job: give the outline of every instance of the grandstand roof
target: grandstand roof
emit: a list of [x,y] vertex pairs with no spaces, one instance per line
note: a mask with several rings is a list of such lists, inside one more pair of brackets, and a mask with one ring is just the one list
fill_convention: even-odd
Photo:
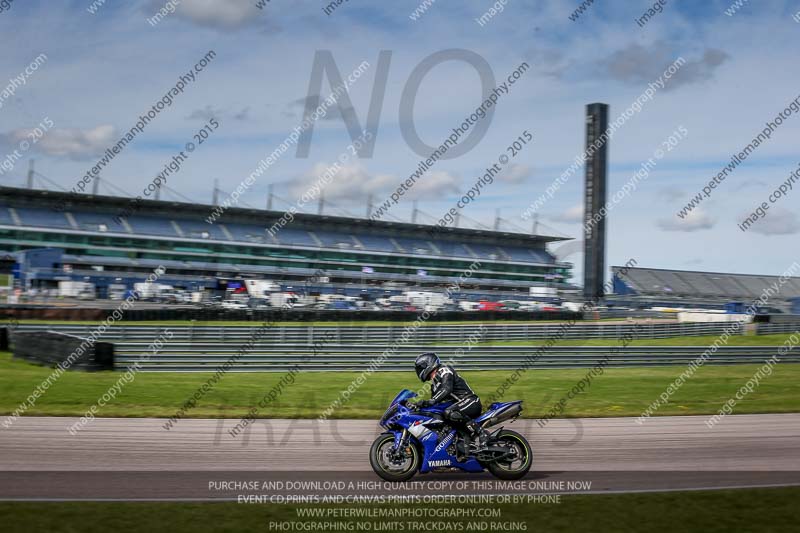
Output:
[[[50,205],[65,205],[67,210],[109,211],[112,216],[130,206],[133,198],[8,187],[0,187],[0,203],[38,207]],[[296,213],[291,226],[298,225],[318,227],[350,229],[358,227],[421,235],[431,230],[433,225],[353,218],[340,216]],[[437,237],[444,239],[453,238],[490,239],[495,242],[515,242],[521,244],[541,244],[572,239],[565,237],[540,235],[512,232],[464,228],[445,227],[437,230]],[[166,215],[203,220],[210,215],[214,205],[144,199],[137,202],[136,215],[162,216]],[[235,207],[229,207],[218,220],[227,223],[238,222],[270,225],[284,215],[284,211],[273,211]]]
[[[673,270],[665,269],[611,266],[613,275],[622,280],[627,288],[637,295],[655,297],[675,296],[695,298],[709,298],[733,300],[751,300],[760,297],[767,289],[772,288],[772,300],[783,300],[800,296],[800,277],[790,277],[781,285],[779,281],[780,276]],[[775,295],[775,287],[779,287],[779,292]],[[622,268],[626,270],[625,275],[621,275]]]

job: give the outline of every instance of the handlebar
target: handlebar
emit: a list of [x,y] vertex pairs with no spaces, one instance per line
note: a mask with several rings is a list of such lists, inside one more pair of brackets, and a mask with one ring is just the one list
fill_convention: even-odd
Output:
[[416,404],[407,400],[405,400],[399,403],[411,411],[416,411],[418,408]]

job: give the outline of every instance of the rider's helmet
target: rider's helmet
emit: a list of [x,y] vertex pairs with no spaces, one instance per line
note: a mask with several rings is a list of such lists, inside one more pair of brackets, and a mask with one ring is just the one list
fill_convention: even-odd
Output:
[[435,353],[429,352],[428,353],[424,353],[418,356],[415,361],[415,371],[422,382],[428,381],[433,371],[441,365],[439,357]]

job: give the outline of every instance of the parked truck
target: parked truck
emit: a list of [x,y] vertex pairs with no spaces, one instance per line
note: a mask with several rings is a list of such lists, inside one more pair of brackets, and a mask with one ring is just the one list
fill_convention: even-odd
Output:
[[530,296],[540,298],[556,298],[558,295],[557,289],[555,287],[533,286],[529,288],[529,292]]
[[142,300],[155,300],[165,298],[169,295],[174,294],[175,290],[173,286],[165,284],[153,283],[143,283],[134,283],[134,290]]
[[95,297],[95,285],[89,282],[77,281],[59,281],[58,290],[58,296],[85,299],[90,299]]
[[245,279],[245,285],[248,295],[252,298],[270,298],[270,294],[280,291],[280,286],[272,280]]
[[407,291],[404,295],[408,304],[416,308],[426,311],[438,311],[448,304],[454,303],[442,293],[429,291]]

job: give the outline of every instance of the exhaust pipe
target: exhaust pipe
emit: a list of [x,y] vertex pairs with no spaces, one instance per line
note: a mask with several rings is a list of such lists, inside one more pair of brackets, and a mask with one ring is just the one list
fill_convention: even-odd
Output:
[[510,407],[504,411],[493,416],[483,422],[481,426],[484,428],[492,426],[510,419],[515,418],[521,413],[522,409],[522,404],[517,404]]

